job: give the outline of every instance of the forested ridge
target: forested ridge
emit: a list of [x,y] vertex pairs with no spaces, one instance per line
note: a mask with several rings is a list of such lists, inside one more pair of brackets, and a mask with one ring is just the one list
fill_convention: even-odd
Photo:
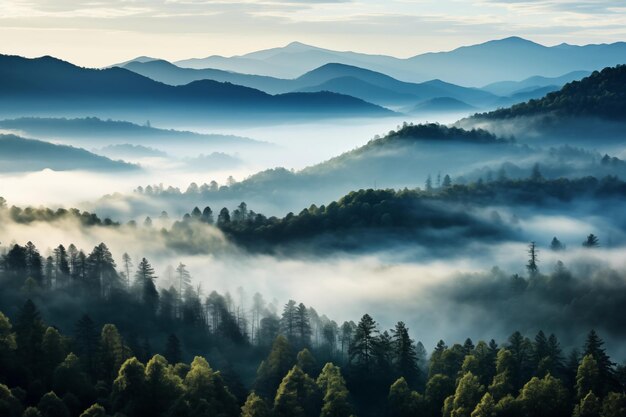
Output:
[[615,67],[607,67],[600,71],[595,71],[589,76],[579,81],[574,81],[567,84],[559,91],[553,92],[540,99],[535,99],[506,108],[474,116],[478,118],[495,119],[503,119],[523,116],[546,115],[553,113],[559,116],[586,117],[597,117],[614,120],[623,121],[626,114],[626,90],[624,86],[626,82],[626,65],[619,65]]
[[[598,333],[590,331],[581,349],[565,350],[555,335],[539,332],[531,339],[515,331],[505,342],[468,340],[450,345],[440,340],[431,352],[412,338],[406,325],[400,321],[390,330],[383,329],[366,313],[358,322],[348,321],[341,324],[292,299],[279,312],[258,293],[247,308],[228,294],[209,293],[192,283],[191,275],[183,263],[159,279],[147,258],[135,265],[126,253],[118,266],[105,243],[99,244],[88,254],[74,247],[60,245],[45,259],[31,242],[23,246],[14,244],[2,258],[0,307],[6,314],[0,314],[0,410],[2,416],[129,416],[295,416],[300,417],[368,415],[415,416],[623,417],[626,406],[626,369],[611,360]],[[515,287],[536,287],[538,281],[553,282],[555,275],[542,276],[531,255],[527,266],[529,277],[511,277]]]

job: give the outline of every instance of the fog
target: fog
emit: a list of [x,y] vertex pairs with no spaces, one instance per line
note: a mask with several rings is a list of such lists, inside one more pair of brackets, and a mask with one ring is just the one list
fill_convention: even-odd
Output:
[[[291,185],[279,179],[269,185],[252,182],[251,190],[228,194],[163,197],[134,193],[135,188],[152,184],[177,187],[184,192],[190,183],[200,184],[214,180],[225,186],[231,176],[239,182],[264,169],[279,167],[298,171],[364,145],[377,134],[383,136],[405,119],[335,121],[264,126],[219,127],[204,123],[160,126],[213,134],[242,136],[276,145],[268,149],[212,149],[164,142],[151,143],[120,139],[117,143],[147,146],[162,154],[148,156],[118,149],[110,156],[139,164],[141,170],[119,174],[84,171],[43,171],[0,175],[0,196],[16,206],[79,207],[120,222],[158,216],[164,210],[169,212],[172,220],[151,227],[85,227],[72,220],[18,224],[3,218],[0,228],[3,251],[12,242],[33,242],[46,256],[56,245],[73,243],[87,252],[102,241],[108,245],[117,261],[127,251],[136,263],[144,256],[156,267],[159,285],[167,286],[165,268],[183,261],[189,268],[195,285],[201,284],[205,296],[212,290],[235,293],[242,286],[249,298],[257,291],[280,306],[292,298],[339,322],[358,319],[367,312],[385,329],[399,320],[407,322],[413,336],[430,350],[440,338],[452,344],[468,337],[502,341],[516,329],[531,334],[539,329],[559,335],[567,347],[580,343],[584,334],[594,326],[610,341],[623,341],[626,334],[605,317],[612,315],[623,317],[623,299],[626,288],[626,261],[622,256],[626,239],[622,199],[596,200],[583,196],[573,202],[544,204],[478,204],[467,211],[508,232],[507,238],[494,241],[484,238],[460,239],[454,234],[446,235],[450,243],[434,249],[429,241],[386,240],[386,236],[373,235],[368,250],[319,252],[322,240],[304,242],[295,252],[247,252],[210,225],[197,228],[190,244],[201,248],[195,255],[171,245],[159,230],[197,206],[211,205],[215,214],[223,205],[231,209],[244,199],[254,211],[280,216],[316,204],[326,204],[352,190],[367,187],[424,187],[425,176],[450,173],[456,180],[473,181],[506,166],[511,177],[526,177],[535,163],[543,164],[543,173],[548,177],[612,174],[624,167],[599,170],[597,153],[561,158],[547,147],[519,145],[420,144],[415,152],[378,153],[376,164],[368,160],[347,164],[334,162],[306,171]],[[561,304],[555,302],[555,289],[538,294],[532,292],[491,301],[501,293],[514,273],[526,277],[527,244],[536,240],[540,251],[540,271],[550,275],[560,260],[573,275],[573,288],[583,288]],[[581,317],[568,305],[579,297],[592,297],[595,293],[609,298],[594,304],[598,314]],[[54,137],[54,142],[71,144],[106,155],[107,140]],[[600,236],[602,249],[584,251],[580,244],[590,232]],[[555,253],[547,247],[555,235],[569,248]],[[459,115],[442,115],[437,122],[452,123]],[[623,155],[623,149],[612,146],[617,155]],[[622,359],[626,352],[615,351]]]
[[[236,246],[217,229],[211,226],[198,226],[192,243],[204,249],[200,255],[192,255],[171,246],[160,231],[160,227],[169,227],[171,221],[156,221],[152,227],[86,227],[73,220],[19,224],[3,217],[0,228],[3,252],[12,241],[23,244],[30,240],[47,256],[60,242],[66,246],[72,243],[88,252],[101,241],[108,245],[119,265],[122,253],[128,252],[136,265],[142,257],[147,257],[157,270],[157,285],[167,287],[166,268],[182,262],[188,266],[195,286],[200,285],[204,296],[213,290],[235,294],[243,287],[247,298],[243,303],[250,305],[250,297],[258,291],[280,308],[288,299],[295,299],[336,321],[357,320],[365,313],[371,314],[383,329],[392,327],[398,319],[406,322],[414,338],[423,342],[429,351],[440,338],[452,344],[471,336],[474,340],[494,338],[502,342],[516,329],[531,335],[540,329],[558,334],[566,348],[581,343],[584,334],[593,326],[610,341],[623,341],[626,336],[621,328],[605,317],[623,317],[623,304],[618,304],[626,295],[626,261],[623,257],[624,246],[607,247],[607,232],[614,229],[613,241],[625,243],[623,233],[612,228],[610,210],[604,215],[552,213],[538,209],[515,210],[498,207],[503,222],[517,228],[515,239],[495,242],[478,240],[451,241],[447,250],[433,251],[428,241],[408,242],[400,240],[371,251],[341,251],[316,255],[315,246],[292,255],[250,253]],[[574,275],[565,294],[559,285],[537,293],[508,294],[509,282],[514,273],[526,277],[527,243],[532,240],[538,243],[541,273],[552,274],[560,260]],[[580,247],[586,233],[600,234],[602,249],[591,250]],[[570,304],[581,304],[581,299],[595,308],[595,313],[582,316]],[[561,252],[553,252],[547,247],[553,236],[558,236],[568,249]],[[616,343],[611,354],[625,356]],[[486,217],[493,208],[483,209]],[[605,298],[593,302],[595,296]]]

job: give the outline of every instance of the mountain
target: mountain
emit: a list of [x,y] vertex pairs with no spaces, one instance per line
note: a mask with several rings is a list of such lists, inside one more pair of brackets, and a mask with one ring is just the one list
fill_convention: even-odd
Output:
[[567,84],[558,91],[550,93],[538,100],[533,100],[502,109],[476,116],[477,118],[494,120],[521,117],[554,115],[558,117],[589,117],[626,122],[626,64],[615,67],[606,68],[599,72],[595,72],[580,81],[575,81]]
[[394,113],[356,98],[327,92],[272,95],[251,88],[208,80],[197,81],[181,86],[170,86],[118,67],[98,70],[78,67],[66,62],[50,57],[32,59],[2,55],[0,59],[0,94],[4,98],[0,103],[0,111],[11,114],[27,111],[31,114],[57,114],[63,112],[99,112],[116,115],[131,115],[135,117],[146,117],[153,115],[170,118],[191,118],[218,116],[220,121],[228,120],[243,123],[256,120],[265,120],[270,116],[281,118],[288,116],[302,118],[368,116],[386,116]]
[[104,171],[126,171],[139,168],[135,165],[129,164],[122,161],[114,161],[105,157],[91,153],[83,149],[62,145],[58,145],[38,140],[27,139],[14,135],[0,134],[0,172],[19,172],[40,171],[46,169],[50,169],[58,171],[77,170]]
[[372,70],[387,73],[392,71],[401,77],[410,78],[412,71],[399,69],[400,59],[382,55],[372,55],[350,52],[340,52],[316,47],[297,42],[293,42],[284,47],[273,48],[233,57],[211,56],[204,58],[184,60],[175,62],[178,66],[193,68],[213,68],[250,74],[266,75],[281,78],[293,79],[302,74],[315,68],[334,62],[361,67],[365,67]]
[[532,76],[555,77],[575,71],[592,71],[626,62],[626,42],[578,46],[562,44],[550,47],[517,37],[510,37],[455,49],[447,52],[427,53],[404,59],[387,56],[335,51],[315,47],[295,42],[282,48],[276,48],[233,57],[216,57],[179,61],[174,63],[183,67],[200,68],[211,68],[284,78],[294,78],[301,74],[329,63],[341,63],[381,72],[404,81],[417,82],[438,78],[454,84],[479,87],[496,82],[517,79],[523,80]]
[[626,64],[594,72],[589,76],[579,81],[574,81],[563,86],[560,90],[551,92],[540,98],[490,112],[479,114],[459,121],[454,125],[467,129],[482,128],[499,135],[514,136],[519,140],[531,143],[540,141],[545,144],[568,144],[579,143],[588,146],[592,142],[595,149],[602,149],[606,152],[621,152],[623,142],[626,137]]
[[542,87],[557,87],[557,89],[570,82],[579,80],[590,75],[590,71],[574,71],[558,77],[549,77],[535,76],[527,78],[521,81],[504,81],[490,84],[483,87],[481,89],[492,93],[496,95],[505,96],[509,96],[520,93],[538,89]]
[[123,67],[155,80],[173,85],[177,85],[204,79],[232,83],[258,89],[270,93],[304,92],[311,93],[326,91],[351,96],[383,106],[402,106],[437,97],[446,96],[478,106],[488,105],[497,101],[498,97],[490,93],[478,89],[462,87],[436,80],[418,84],[403,82],[379,72],[344,64],[329,63],[306,73],[294,79],[281,79],[270,77],[241,74],[222,70],[181,68],[166,61],[151,61],[146,63],[132,62]]
[[112,65],[106,68],[115,67],[123,67],[128,64],[133,62],[140,63],[145,63],[158,60],[159,59],[151,57],[145,56],[140,56],[133,59],[115,64]]
[[153,60],[146,62],[132,61],[120,66],[124,68],[149,78],[171,85],[184,85],[192,82],[206,79],[221,82],[227,82],[252,88],[258,89],[270,94],[284,93],[290,91],[287,85],[289,82],[288,80],[271,77],[244,74],[216,69],[195,69],[179,67],[165,60]]
[[437,97],[417,104],[410,109],[409,113],[427,113],[450,112],[471,112],[476,110],[477,108],[466,103],[456,99],[448,97]]

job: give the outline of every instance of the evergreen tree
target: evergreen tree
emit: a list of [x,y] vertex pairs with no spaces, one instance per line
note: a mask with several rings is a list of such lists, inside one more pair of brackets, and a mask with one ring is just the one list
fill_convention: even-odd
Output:
[[538,272],[538,251],[535,242],[531,242],[528,249],[529,259],[526,267],[529,273],[529,277],[535,277]]
[[111,324],[107,324],[102,327],[99,346],[99,374],[104,381],[112,381],[115,377],[122,364],[128,359],[130,355],[128,349],[125,345],[116,327]]
[[319,393],[318,388],[314,381],[298,367],[294,366],[283,379],[276,393],[274,404],[273,413],[274,417],[316,417],[320,415]]
[[582,246],[588,248],[595,248],[599,247],[599,241],[598,237],[593,234],[589,234],[586,239],[583,243]]
[[298,323],[296,302],[293,300],[289,300],[287,304],[284,307],[282,315],[280,322],[280,328],[282,333],[286,336],[290,343],[297,343],[297,327]]
[[108,248],[104,243],[99,243],[86,258],[86,264],[87,272],[86,276],[88,281],[88,290],[95,295],[106,296],[110,292],[111,288],[117,284],[118,278],[116,270],[116,266],[111,253]]
[[321,394],[323,403],[320,415],[320,417],[348,417],[352,415],[352,407],[349,401],[349,393],[344,379],[339,368],[331,363],[327,363],[317,379],[316,383]]
[[518,400],[523,412],[523,417],[568,417],[569,412],[567,392],[563,387],[559,380],[549,375],[541,379],[534,377],[528,382],[524,386],[521,390]]
[[209,224],[213,224],[214,222],[213,213],[210,207],[208,206],[206,207],[205,207],[202,213],[201,220],[205,223]]
[[458,382],[456,390],[454,395],[449,397],[445,400],[443,414],[444,417],[469,417],[480,401],[483,395],[484,388],[480,383],[477,377],[470,372],[467,372]]
[[309,375],[312,375],[316,372],[317,366],[315,358],[307,348],[305,348],[299,352],[296,357],[296,365],[304,372]]
[[271,413],[269,408],[266,402],[259,396],[255,393],[251,392],[248,396],[245,403],[241,409],[241,417],[270,417]]
[[227,417],[238,417],[239,409],[236,398],[232,395],[226,387],[220,373],[213,370],[205,359],[201,357],[195,357],[191,364],[191,368],[184,380],[184,385],[186,389],[186,397],[190,405],[192,415],[204,415],[207,413]]
[[295,313],[295,323],[297,346],[300,347],[305,347],[310,346],[311,338],[312,331],[308,312],[304,304],[300,303],[296,308]]
[[556,252],[561,251],[565,249],[565,247],[557,237],[553,237],[553,238],[550,245],[551,250]]
[[497,417],[496,410],[496,404],[493,398],[489,392],[486,392],[474,410],[471,414],[471,417]]
[[111,393],[113,410],[118,411],[128,416],[139,416],[146,415],[147,406],[145,401],[146,387],[145,369],[144,365],[135,358],[132,358],[125,361],[119,369],[118,375],[113,384],[112,395]]
[[414,342],[410,337],[406,325],[402,322],[398,322],[395,327],[392,333],[393,337],[393,344],[394,362],[398,375],[403,376],[410,384],[415,384],[419,376],[419,370],[417,362],[417,355]]
[[285,337],[281,335],[275,339],[271,350],[266,360],[262,361],[257,371],[257,376],[255,384],[255,390],[258,394],[267,399],[273,398],[279,385],[283,377],[289,370],[293,364],[293,355],[289,343]]
[[590,353],[583,357],[583,358],[578,370],[576,378],[576,388],[577,398],[582,400],[589,392],[596,393],[600,392],[600,374],[597,361],[595,359]]
[[130,288],[130,271],[133,266],[132,260],[129,254],[125,252],[122,256],[122,263],[124,271],[124,283],[126,288]]
[[514,372],[515,364],[512,353],[507,349],[500,349],[497,355],[496,366],[496,374],[493,379],[492,383],[489,387],[489,391],[496,402],[503,398],[507,395],[512,394],[515,392],[513,377],[512,376]]
[[154,315],[158,309],[159,301],[159,296],[154,282],[157,278],[154,269],[147,260],[146,258],[142,258],[135,275],[136,284],[141,290],[141,298],[144,304],[150,312]]
[[604,395],[615,385],[613,367],[614,363],[611,361],[604,348],[604,342],[593,329],[588,335],[584,347],[583,356],[591,355],[594,358],[597,365],[600,380],[602,381],[601,387],[599,387],[600,392],[597,394]]
[[366,313],[361,319],[357,326],[354,337],[349,349],[349,357],[350,363],[365,371],[369,371],[372,365],[377,333],[376,322]]
[[424,398],[418,393],[411,390],[405,378],[401,377],[391,385],[388,398],[389,412],[390,417],[412,417],[420,414],[424,407]]

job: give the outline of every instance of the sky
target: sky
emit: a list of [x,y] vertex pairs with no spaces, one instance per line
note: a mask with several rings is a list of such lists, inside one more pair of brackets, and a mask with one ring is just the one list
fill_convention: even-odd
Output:
[[572,44],[605,43],[626,40],[626,1],[622,0],[113,0],[106,1],[55,0],[0,0],[0,53],[30,56],[52,55],[84,66],[101,67],[143,55],[173,60],[217,54],[229,56],[282,45],[297,41],[325,48],[407,57],[426,52],[448,50],[461,46],[512,36],[520,36],[549,46],[565,42]]

